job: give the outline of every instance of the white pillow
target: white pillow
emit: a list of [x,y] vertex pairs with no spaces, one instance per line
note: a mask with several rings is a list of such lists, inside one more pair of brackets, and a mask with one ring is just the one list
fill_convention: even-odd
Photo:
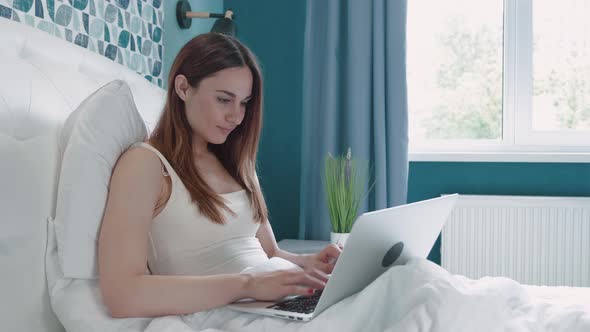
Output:
[[97,279],[97,246],[98,234],[108,194],[108,187],[113,168],[120,155],[134,143],[144,140],[147,135],[146,127],[135,105],[130,88],[124,81],[115,80],[100,88],[81,103],[78,107],[68,118],[62,130],[60,141],[60,147],[63,152],[63,157],[59,182],[55,221],[55,228],[58,251],[58,259],[65,278]]
[[49,135],[39,136],[22,141],[16,140],[0,133],[0,155],[2,156],[0,164],[0,281],[0,331],[35,331],[44,332],[61,330],[58,321],[50,307],[44,269],[44,258],[46,243],[46,218],[53,213],[58,165],[57,136],[55,132]]

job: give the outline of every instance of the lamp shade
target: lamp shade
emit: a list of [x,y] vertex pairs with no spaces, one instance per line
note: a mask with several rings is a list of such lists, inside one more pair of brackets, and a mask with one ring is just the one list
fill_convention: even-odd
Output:
[[237,35],[237,27],[235,23],[232,19],[227,18],[223,17],[225,18],[220,18],[216,20],[211,30],[211,32],[219,33],[227,35],[234,37]]

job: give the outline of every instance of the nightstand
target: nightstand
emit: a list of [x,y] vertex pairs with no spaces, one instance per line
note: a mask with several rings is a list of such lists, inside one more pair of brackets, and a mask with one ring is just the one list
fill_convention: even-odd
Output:
[[303,240],[289,239],[284,239],[278,242],[279,248],[286,251],[296,254],[309,254],[316,253],[320,251],[330,243],[330,241]]

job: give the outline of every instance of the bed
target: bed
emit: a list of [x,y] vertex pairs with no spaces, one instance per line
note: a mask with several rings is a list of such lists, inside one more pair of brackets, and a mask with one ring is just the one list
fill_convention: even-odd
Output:
[[149,318],[112,319],[101,302],[96,279],[66,278],[56,257],[57,247],[51,220],[55,215],[62,152],[59,146],[59,135],[67,118],[86,97],[105,84],[116,79],[124,81],[130,88],[138,110],[148,130],[152,128],[161,110],[166,93],[134,72],[101,56],[23,24],[0,18],[0,152],[2,156],[0,168],[0,269],[2,276],[0,287],[0,331],[77,332],[102,331],[277,331],[590,331],[590,291],[586,288],[525,286],[506,278],[485,278],[474,280],[449,273],[437,265],[425,260],[416,260],[390,269],[364,290],[334,305],[308,324],[233,312],[225,307],[190,315]]

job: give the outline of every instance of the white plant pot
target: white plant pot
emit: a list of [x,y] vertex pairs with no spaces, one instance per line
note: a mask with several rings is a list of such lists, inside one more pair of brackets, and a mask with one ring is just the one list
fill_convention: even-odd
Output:
[[347,240],[350,233],[339,233],[331,232],[330,235],[330,240],[331,244],[341,244],[343,247],[345,244],[346,240]]

